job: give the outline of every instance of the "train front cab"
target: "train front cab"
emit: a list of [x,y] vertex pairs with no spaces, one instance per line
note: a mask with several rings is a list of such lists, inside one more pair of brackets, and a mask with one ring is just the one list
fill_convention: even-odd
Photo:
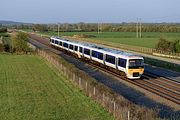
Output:
[[144,62],[143,58],[141,59],[126,59],[128,60],[126,68],[127,68],[127,78],[132,79],[139,79],[144,72]]

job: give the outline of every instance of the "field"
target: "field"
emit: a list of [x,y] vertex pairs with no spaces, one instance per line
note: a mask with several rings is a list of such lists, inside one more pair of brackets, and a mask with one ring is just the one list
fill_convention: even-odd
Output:
[[87,119],[95,120],[93,119],[102,120],[108,119],[109,120],[113,119],[111,115],[101,107],[83,94],[80,90],[76,88],[62,75],[57,75],[56,69],[52,67],[44,60],[39,57],[35,56],[17,55],[2,55],[1,53],[0,58],[0,119],[3,120],[14,120],[12,119],[20,120],[33,119],[31,120],[40,119],[38,120],[46,119],[75,120]]
[[[98,34],[97,32],[60,32],[60,36],[72,36],[76,34],[86,34],[95,36],[91,38],[87,38],[90,40],[101,41],[108,44],[109,43],[116,45],[116,46],[122,44],[126,44],[135,46],[151,48],[155,48],[155,47],[158,42],[160,37],[164,38],[170,41],[175,41],[173,40],[178,39],[180,38],[180,34],[178,33],[164,33],[152,32],[148,32],[142,33],[142,38],[136,38],[136,33],[134,32],[103,32]],[[56,32],[44,32],[39,34],[44,34],[52,36],[56,36],[59,34]]]

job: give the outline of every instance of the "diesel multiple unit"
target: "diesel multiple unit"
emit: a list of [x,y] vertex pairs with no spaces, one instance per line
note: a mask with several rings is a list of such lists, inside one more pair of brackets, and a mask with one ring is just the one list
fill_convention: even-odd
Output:
[[50,39],[50,43],[51,45],[62,49],[77,55],[80,58],[85,58],[103,65],[125,74],[127,78],[132,79],[136,79],[140,78],[144,71],[144,61],[143,57],[137,55],[122,51],[103,47],[98,45],[85,43],[83,42],[79,42],[62,38],[56,37],[51,37]]

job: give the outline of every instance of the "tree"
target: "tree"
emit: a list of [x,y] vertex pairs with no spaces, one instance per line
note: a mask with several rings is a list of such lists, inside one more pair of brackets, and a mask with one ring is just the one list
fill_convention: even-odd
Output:
[[23,52],[27,53],[29,49],[29,47],[27,43],[28,39],[28,35],[27,34],[22,32],[18,32],[17,34],[12,37],[12,44],[13,52],[20,53],[25,53]]
[[43,32],[48,31],[47,26],[42,24],[37,24],[33,25],[33,29],[32,27],[33,31]]
[[156,49],[166,51],[168,51],[170,46],[170,42],[163,38],[160,38],[158,44],[156,45]]
[[160,38],[158,44],[156,45],[156,49],[170,52],[174,52],[179,53],[180,51],[180,40],[178,39],[177,39],[173,42],[171,42],[163,38]]
[[174,51],[178,53],[180,53],[180,39],[176,39],[174,42],[175,50]]
[[6,33],[7,31],[7,27],[0,27],[0,33]]
[[102,31],[104,32],[108,32],[112,31],[112,26],[107,24],[104,24],[102,27]]

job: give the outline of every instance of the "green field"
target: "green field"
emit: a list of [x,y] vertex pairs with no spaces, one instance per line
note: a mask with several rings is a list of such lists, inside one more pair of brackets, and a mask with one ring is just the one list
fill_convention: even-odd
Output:
[[[115,44],[117,46],[123,44],[131,45],[135,46],[151,48],[155,48],[155,47],[158,42],[160,37],[164,38],[170,41],[174,41],[176,39],[180,39],[180,33],[170,33],[146,32],[142,33],[142,38],[136,38],[136,33],[134,32],[103,32],[98,34],[97,32],[60,32],[60,35],[63,36],[72,36],[76,34],[86,34],[95,36],[91,38],[87,38],[90,40],[101,41],[108,44],[108,43]],[[59,34],[56,32],[42,32],[39,34],[44,34],[52,36],[56,36]]]
[[114,118],[100,106],[87,97],[70,83],[63,75],[57,75],[55,68],[49,66],[47,62],[39,57],[35,56],[17,55],[2,55],[1,53],[0,58],[0,119],[3,120],[28,120],[26,119],[34,120],[38,119],[39,120],[45,119],[50,120],[48,119],[71,120],[88,120],[88,119],[92,120],[96,119],[99,120],[103,120],[107,119],[110,120]]

